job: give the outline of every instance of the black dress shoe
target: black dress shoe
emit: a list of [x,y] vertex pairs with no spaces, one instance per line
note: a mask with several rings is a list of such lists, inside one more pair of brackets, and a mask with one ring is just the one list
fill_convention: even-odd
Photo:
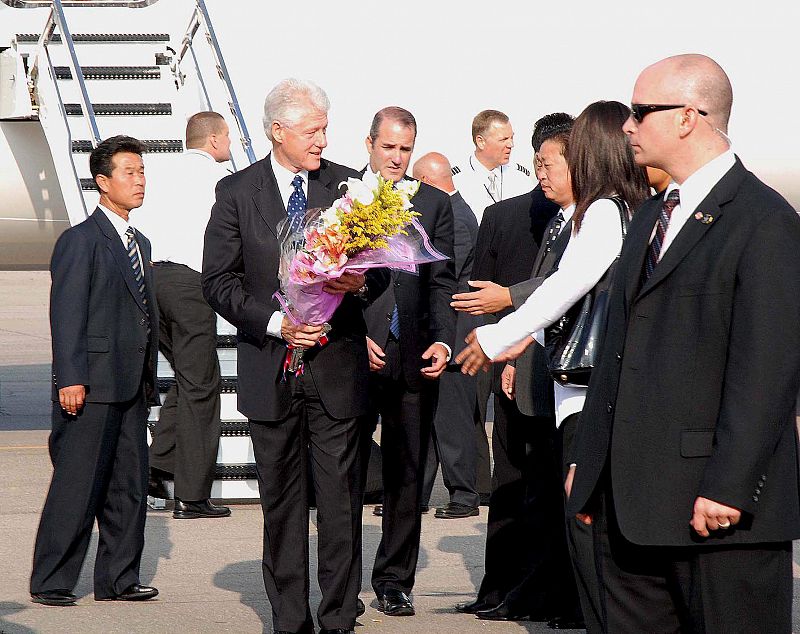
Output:
[[540,614],[531,614],[530,611],[522,610],[518,610],[510,607],[504,602],[499,605],[491,609],[477,611],[475,614],[477,618],[482,620],[505,621],[548,621],[551,616]]
[[426,514],[429,512],[430,508],[430,506],[428,505],[421,505],[420,507],[420,511],[422,514]]
[[482,599],[476,598],[475,600],[467,602],[463,602],[455,604],[455,610],[458,612],[468,614],[475,614],[479,611],[483,611],[495,608],[497,604],[489,603]]
[[166,479],[171,479],[172,475],[157,468],[151,468],[149,472],[148,489],[148,495],[154,498],[163,499],[172,499],[165,482]]
[[373,515],[380,517],[384,516],[383,515],[383,504],[378,504],[380,505],[376,505],[373,509]]
[[32,602],[50,606],[68,606],[75,605],[76,596],[67,590],[54,590],[31,594],[31,600]]
[[365,613],[365,605],[363,601],[359,598],[357,600],[357,605],[356,616],[359,617]]
[[211,518],[228,517],[231,513],[230,508],[223,506],[217,506],[211,503],[209,499],[198,501],[185,501],[175,498],[173,518],[178,519]]
[[137,584],[133,584],[122,592],[115,596],[99,598],[95,600],[106,601],[111,601],[115,600],[126,601],[143,601],[151,599],[157,596],[159,592],[156,588]]
[[378,610],[389,616],[413,616],[415,611],[410,597],[403,592],[395,589],[389,589],[384,591],[383,595],[378,597]]
[[479,511],[478,507],[453,502],[449,502],[445,507],[436,508],[435,517],[441,519],[457,519],[470,517],[479,515]]
[[585,623],[582,618],[574,617],[564,617],[558,616],[552,618],[547,622],[547,626],[551,629],[558,630],[568,630],[577,629],[581,630],[586,629]]

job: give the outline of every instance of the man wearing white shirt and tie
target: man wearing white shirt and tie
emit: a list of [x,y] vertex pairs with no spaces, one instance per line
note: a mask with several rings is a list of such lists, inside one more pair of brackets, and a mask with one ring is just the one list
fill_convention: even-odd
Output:
[[453,166],[452,170],[456,187],[474,212],[480,224],[485,207],[501,201],[530,191],[533,187],[530,170],[519,163],[510,163],[511,151],[514,147],[512,126],[507,115],[497,110],[484,110],[476,115],[472,123],[472,137],[476,151],[461,164]]
[[216,349],[216,315],[202,296],[200,273],[202,267],[203,237],[214,200],[214,186],[230,172],[222,165],[230,159],[229,127],[222,116],[214,112],[200,112],[188,119],[186,131],[186,150],[182,158],[182,167],[172,185],[180,197],[160,217],[153,240],[154,277],[160,312],[159,348],[175,370],[175,382],[167,394],[154,430],[150,454],[150,494],[160,498],[168,496],[162,480],[174,478],[175,507],[172,517],[179,519],[225,517],[231,514],[227,507],[216,506],[209,501],[219,443],[220,427],[220,372]]

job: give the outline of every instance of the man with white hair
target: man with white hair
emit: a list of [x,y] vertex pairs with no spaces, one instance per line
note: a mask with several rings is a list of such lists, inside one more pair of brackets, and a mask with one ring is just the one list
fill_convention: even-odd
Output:
[[[278,270],[280,251],[278,223],[312,208],[329,206],[339,195],[338,185],[357,172],[320,158],[326,144],[328,99],[323,90],[309,81],[290,79],[281,81],[265,98],[263,127],[274,148],[266,158],[220,181],[205,238],[202,279],[204,295],[213,309],[238,328],[238,410],[249,419],[265,522],[263,538],[263,578],[273,613],[274,632],[313,633],[309,601],[308,544],[308,491],[312,485],[316,494],[318,541],[318,579],[322,596],[317,614],[321,633],[346,634],[354,628],[361,578],[361,496],[357,457],[359,436],[356,418],[367,411],[368,362],[363,308],[386,288],[390,279],[386,270],[373,270],[365,274],[347,273],[327,286],[329,291],[346,295],[331,320],[327,343],[320,345],[323,325],[293,324],[272,296],[279,289]],[[288,345],[305,348],[304,373],[283,372]],[[313,477],[309,482],[307,462],[310,458]]]
[[601,358],[594,371],[577,432],[568,479],[569,511],[594,526],[601,593],[605,604],[603,632],[790,632],[792,623],[792,540],[800,537],[799,463],[795,411],[800,378],[800,219],[786,201],[747,170],[730,149],[727,132],[732,103],[731,83],[720,65],[704,55],[680,55],[657,62],[640,73],[633,91],[631,115],[624,125],[638,164],[661,168],[673,178],[665,191],[643,204],[634,215],[618,261]]

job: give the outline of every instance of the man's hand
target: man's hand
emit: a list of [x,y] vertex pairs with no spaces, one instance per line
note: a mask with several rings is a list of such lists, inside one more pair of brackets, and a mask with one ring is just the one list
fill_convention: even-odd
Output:
[[432,359],[431,365],[421,369],[421,372],[425,378],[432,379],[438,378],[446,368],[448,355],[447,350],[441,343],[433,343],[422,355],[422,360]]
[[697,497],[694,504],[693,515],[690,524],[695,531],[702,537],[709,537],[710,531],[721,530],[726,530],[740,521],[741,517],[741,511],[733,507],[728,506],[703,497]]
[[454,301],[450,304],[455,310],[473,315],[479,315],[498,312],[503,309],[512,307],[511,295],[508,288],[490,281],[482,281],[467,281],[470,286],[479,290],[466,293],[458,293],[452,296]]
[[284,340],[294,347],[309,348],[314,346],[323,332],[323,325],[293,324],[291,320],[284,315],[281,326],[281,335]]
[[516,368],[510,365],[506,365],[503,370],[501,376],[501,387],[503,392],[510,400],[514,400],[515,396],[515,376]]
[[526,336],[523,340],[507,349],[498,355],[493,361],[496,362],[510,361],[521,356],[524,352],[535,340],[530,336]]
[[377,371],[384,367],[386,362],[384,361],[385,353],[379,345],[375,341],[368,337],[366,337],[367,349],[368,350],[369,366],[371,371]]
[[[569,470],[566,477],[564,485],[567,501],[570,496],[576,470],[576,466],[570,466]],[[586,525],[591,525],[594,520],[590,514],[576,513],[576,519]]]
[[474,329],[466,336],[465,341],[468,345],[462,350],[456,358],[456,362],[462,365],[461,370],[463,374],[476,375],[478,371],[482,369],[486,372],[491,364],[491,360],[483,351],[477,339],[476,332]]
[[85,385],[73,385],[59,389],[59,400],[62,408],[68,415],[76,416],[79,410],[83,407],[85,400]]
[[338,278],[327,281],[322,288],[327,292],[334,294],[355,293],[365,285],[365,274],[347,271]]

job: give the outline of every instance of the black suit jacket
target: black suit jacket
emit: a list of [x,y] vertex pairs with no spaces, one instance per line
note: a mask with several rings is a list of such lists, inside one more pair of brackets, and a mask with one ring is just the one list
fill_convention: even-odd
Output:
[[[499,202],[486,208],[481,222],[476,249],[476,262],[473,268],[472,280],[489,280],[507,287],[529,279],[539,248],[542,243],[544,231],[550,220],[559,210],[558,205],[547,199],[538,184],[531,192]],[[487,316],[486,321],[493,323],[514,310],[506,309],[494,315]],[[500,393],[499,378],[503,367],[492,368],[495,374],[494,391]]]
[[[471,278],[474,263],[476,242],[479,229],[477,220],[471,208],[464,200],[460,193],[455,192],[450,196],[454,217],[454,261],[457,293],[468,292],[472,290],[468,283]],[[480,316],[474,316],[464,312],[458,312],[456,316],[456,332],[453,352],[450,363],[455,365],[455,357],[466,346],[465,338],[472,330],[482,325],[483,321]]]
[[[515,401],[520,412],[526,415],[549,417],[555,415],[553,382],[548,366],[548,358],[545,350],[539,343],[530,346],[514,363],[516,368],[515,383]],[[570,220],[562,227],[561,231],[553,243],[549,253],[540,250],[533,267],[530,279],[513,285],[509,289],[514,310],[517,310],[548,276],[554,272],[570,241],[572,232],[572,221]]]
[[[662,203],[660,196],[649,201],[634,215],[621,254],[611,298],[609,321],[600,361],[593,374],[572,458],[578,465],[568,512],[583,510],[608,464],[617,518],[624,537],[637,544],[670,545],[758,543],[791,540],[800,536],[800,496],[795,405],[800,379],[800,219],[784,199],[746,170],[738,159],[696,210],[707,222],[690,217],[644,286],[640,288],[640,277],[650,236]],[[743,510],[743,521],[732,530],[707,540],[698,539],[689,526],[695,497],[702,496]]]
[[397,303],[400,321],[400,351],[406,385],[413,390],[419,390],[429,381],[420,374],[420,370],[426,363],[420,358],[424,351],[436,341],[444,343],[452,348],[455,338],[456,316],[449,304],[456,287],[453,256],[454,230],[453,211],[449,195],[422,182],[418,191],[411,201],[415,212],[422,214],[417,219],[425,230],[434,248],[450,259],[419,266],[418,274],[392,271],[392,283],[387,289],[365,312],[369,337],[384,349],[389,337],[389,328],[393,306]]
[[[277,225],[286,215],[286,210],[268,157],[222,180],[216,186],[216,199],[205,235],[202,280],[203,293],[212,308],[238,329],[238,410],[250,419],[270,421],[283,419],[288,415],[291,398],[289,383],[282,378],[287,344],[281,339],[266,334],[267,326],[272,313],[280,308],[272,296],[279,288],[278,272],[280,247],[277,236]],[[330,321],[331,326],[330,341],[326,346],[309,349],[304,356],[306,370],[314,380],[326,411],[334,418],[349,418],[365,413],[367,406],[368,363],[365,340],[366,328],[362,312],[363,301],[348,293]],[[319,170],[309,173],[308,208],[327,207],[339,196],[338,184],[357,173],[349,168],[323,160]],[[367,273],[368,294],[373,298],[388,285],[388,271],[372,270]]]
[[[52,400],[59,401],[58,389],[73,385],[85,385],[87,403],[119,403],[133,399],[141,388],[143,379],[148,399],[151,404],[159,404],[155,376],[158,347],[158,314],[150,263],[150,243],[144,235],[136,232],[143,266],[148,308],[142,301],[126,250],[116,230],[104,213],[98,207],[88,219],[64,232],[55,245],[50,267],[52,279],[50,307],[53,359]],[[148,313],[151,332],[148,337]]]

